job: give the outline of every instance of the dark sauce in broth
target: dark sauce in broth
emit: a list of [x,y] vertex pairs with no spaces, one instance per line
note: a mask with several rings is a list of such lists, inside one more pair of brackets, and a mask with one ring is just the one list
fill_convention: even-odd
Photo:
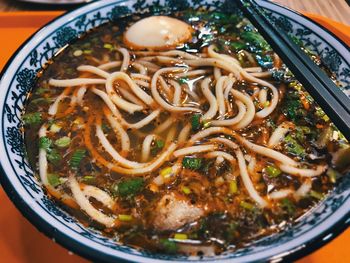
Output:
[[[122,60],[122,56],[115,47],[123,46],[122,34],[127,26],[147,15],[135,15],[98,27],[70,45],[51,61],[39,75],[38,82],[29,99],[24,117],[25,123],[25,137],[29,161],[38,172],[38,147],[46,147],[48,158],[49,194],[61,206],[80,220],[84,225],[94,227],[120,242],[137,248],[164,253],[179,253],[199,255],[218,254],[248,245],[260,238],[282,230],[324,198],[349,165],[340,157],[334,162],[334,154],[347,154],[347,142],[288,70],[275,56],[273,52],[251,25],[239,14],[226,14],[195,10],[189,10],[170,15],[190,24],[195,29],[191,41],[177,49],[194,54],[204,52],[212,42],[217,46],[216,51],[236,58],[244,68],[261,66],[264,72],[272,72],[271,76],[264,79],[276,86],[279,92],[279,103],[271,115],[261,119],[256,118],[245,128],[236,132],[255,144],[266,146],[273,131],[283,122],[292,123],[291,128],[282,141],[275,149],[309,168],[327,164],[329,169],[320,175],[310,178],[292,175],[281,171],[273,160],[241,147],[248,166],[254,156],[256,162],[255,169],[249,175],[257,192],[263,197],[275,191],[289,189],[293,194],[307,181],[311,181],[311,188],[304,196],[297,198],[291,193],[280,199],[270,199],[268,207],[260,208],[249,195],[240,176],[227,160],[220,161],[215,158],[206,158],[204,153],[189,154],[185,157],[188,163],[182,159],[182,169],[177,175],[160,185],[154,184],[154,179],[175,164],[176,159],[167,161],[152,173],[146,173],[140,176],[126,175],[116,172],[101,164],[86,146],[86,136],[90,137],[91,143],[104,159],[113,162],[111,157],[103,148],[95,135],[86,135],[89,126],[91,134],[95,132],[94,124],[99,118],[104,133],[117,152],[122,152],[121,144],[103,111],[104,102],[87,88],[82,105],[71,107],[70,95],[77,91],[75,87],[67,88],[67,98],[62,100],[54,117],[47,114],[50,106],[65,88],[49,87],[48,79],[68,79],[81,77],[85,74],[75,69],[82,64],[96,66],[115,60]],[[71,197],[72,193],[67,183],[68,176],[73,174],[80,184],[96,186],[112,196],[116,204],[109,209],[93,198],[89,199],[92,205],[107,216],[120,215],[117,227],[109,228],[93,220],[73,202],[65,202],[57,191]],[[166,130],[157,134],[157,139],[152,143],[149,161],[155,158],[167,148],[174,139],[168,132],[178,134],[186,124],[191,123],[191,135],[210,127],[210,123],[201,123],[199,127],[195,127],[196,116],[192,113],[172,114],[176,121]],[[127,159],[140,162],[143,139],[171,116],[167,111],[163,111],[156,119],[141,129],[127,129],[131,145]],[[173,199],[181,206],[200,208],[204,213],[173,228],[162,226],[162,221],[169,223],[160,206],[177,209]],[[201,93],[199,85],[203,79],[197,77],[176,79],[182,85],[192,85],[194,91],[200,95],[201,109],[205,112],[210,106]],[[252,97],[258,85],[243,80],[235,83],[234,88]],[[123,118],[132,124],[148,116],[146,112],[131,114],[121,111]],[[39,129],[45,122],[48,126],[49,147],[37,137]],[[76,167],[70,163],[78,148],[84,151]],[[219,149],[235,157],[234,150],[219,144]],[[230,96],[229,102],[233,115],[239,110]],[[193,104],[189,96],[183,93],[181,100],[189,105]],[[257,111],[263,107],[257,99],[253,99]],[[139,73],[135,68],[129,67],[127,73]],[[237,142],[232,136],[220,135]],[[131,53],[131,61],[139,58]],[[271,94],[267,91],[267,100],[271,99]],[[103,85],[95,85],[99,89],[103,89]],[[119,86],[125,86],[124,82],[119,82]],[[113,67],[110,72],[119,70]],[[146,93],[150,94],[150,90],[145,88]],[[86,76],[97,78],[92,74]]]

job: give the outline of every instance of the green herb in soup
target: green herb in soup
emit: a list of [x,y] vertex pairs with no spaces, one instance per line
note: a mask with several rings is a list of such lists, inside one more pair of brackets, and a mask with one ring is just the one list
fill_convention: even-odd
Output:
[[335,186],[349,167],[349,144],[252,25],[239,14],[227,14],[203,10],[188,10],[171,14],[167,17],[150,17],[146,14],[123,18],[119,21],[101,26],[70,45],[62,52],[41,72],[23,117],[28,155],[49,195],[87,226],[95,227],[110,237],[116,237],[121,243],[141,249],[162,253],[196,255],[213,255],[250,245],[255,240],[280,231],[322,200]]

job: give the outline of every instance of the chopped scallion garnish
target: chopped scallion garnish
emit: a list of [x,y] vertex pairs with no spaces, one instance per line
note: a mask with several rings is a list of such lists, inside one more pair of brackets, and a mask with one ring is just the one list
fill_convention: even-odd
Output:
[[71,141],[70,137],[66,136],[65,136],[61,138],[60,138],[55,141],[55,145],[61,148],[65,148],[69,146]]
[[201,158],[189,157],[184,157],[182,163],[183,167],[188,169],[197,170],[201,167],[202,163],[202,159]]
[[124,222],[128,222],[133,220],[133,217],[130,215],[123,214],[119,214],[118,217],[119,220]]
[[51,173],[47,174],[47,177],[48,181],[51,186],[56,187],[61,184],[61,181],[59,175]]
[[282,172],[281,170],[273,166],[270,166],[270,165],[266,167],[265,170],[269,177],[273,178],[279,176]]
[[82,160],[86,155],[86,149],[77,149],[73,154],[70,159],[69,164],[72,169],[78,169],[79,165]]
[[40,123],[42,119],[41,113],[37,112],[33,113],[28,113],[23,115],[22,118],[26,126],[27,125],[35,125]]
[[187,234],[180,233],[176,233],[174,236],[174,239],[179,240],[187,240],[188,238]]
[[238,192],[237,181],[235,180],[231,180],[229,184],[229,190],[231,194],[236,194]]
[[255,206],[252,204],[245,201],[241,201],[240,204],[241,207],[248,210],[253,210]]

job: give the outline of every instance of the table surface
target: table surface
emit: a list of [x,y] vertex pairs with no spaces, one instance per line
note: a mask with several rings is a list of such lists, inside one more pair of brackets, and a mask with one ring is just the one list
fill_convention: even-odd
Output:
[[[68,251],[52,242],[48,242],[47,238],[36,230],[28,221],[24,220],[14,206],[10,204],[11,203],[0,188],[0,203],[2,208],[1,213],[8,216],[0,217],[0,254],[3,258],[7,258],[12,263],[22,263],[25,257],[25,262],[47,263],[45,262],[86,263],[87,261],[75,255],[67,256]],[[325,16],[339,22],[350,25],[350,8],[345,0],[273,0],[273,1],[299,11],[304,11]],[[339,251],[346,251],[346,247],[350,242],[350,228],[346,233],[340,236],[329,244],[317,251],[317,261],[314,261],[316,257],[306,257],[297,263],[323,263],[334,262],[338,258],[332,251],[331,246],[342,247]],[[0,0],[0,11],[19,11],[42,10],[52,10],[58,7],[43,6],[32,4],[24,4],[14,0]],[[344,259],[341,263],[349,262],[344,253]],[[9,214],[13,220],[9,221]],[[5,249],[10,247],[14,249]],[[44,245],[44,251],[42,251]]]
[[[292,9],[300,11],[306,11],[312,13],[319,14],[339,22],[350,25],[350,11],[349,0],[271,0],[277,3],[290,7]],[[44,6],[36,4],[22,3],[16,0],[0,0],[0,11],[9,11],[32,10],[52,10],[53,8],[57,8],[57,6],[52,7],[48,5]]]

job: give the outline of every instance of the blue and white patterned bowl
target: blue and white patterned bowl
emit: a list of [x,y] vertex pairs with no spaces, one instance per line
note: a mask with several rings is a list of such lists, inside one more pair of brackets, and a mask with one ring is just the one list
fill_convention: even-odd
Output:
[[[62,47],[86,31],[101,24],[130,13],[150,10],[157,13],[160,9],[177,10],[193,6],[211,5],[213,9],[229,10],[233,8],[230,1],[172,0],[168,1],[150,0],[127,1],[122,0],[97,1],[64,15],[45,26],[21,46],[8,63],[3,71],[0,86],[1,134],[0,146],[2,175],[1,182],[5,190],[20,211],[40,230],[60,244],[81,255],[97,261],[118,262],[122,260],[140,262],[179,261],[213,261],[232,262],[265,261],[296,258],[306,254],[319,247],[344,230],[350,223],[350,174],[346,175],[337,187],[325,200],[292,226],[280,233],[258,240],[255,244],[232,253],[225,254],[212,258],[188,258],[184,256],[154,254],[133,249],[119,244],[114,240],[104,237],[97,231],[84,227],[71,216],[59,208],[45,195],[26,158],[23,141],[21,114],[28,94],[31,90],[35,81],[36,72]],[[286,32],[301,39],[308,48],[318,54],[343,84],[345,93],[350,94],[350,55],[348,47],[328,31],[301,15],[267,1],[257,1],[269,11],[274,22],[279,24]]]

